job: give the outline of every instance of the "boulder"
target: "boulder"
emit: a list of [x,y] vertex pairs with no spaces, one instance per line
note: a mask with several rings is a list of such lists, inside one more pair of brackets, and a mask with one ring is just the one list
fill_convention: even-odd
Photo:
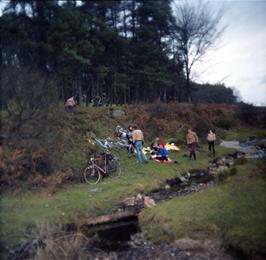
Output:
[[188,179],[183,176],[180,176],[179,179],[181,182],[188,182]]
[[144,196],[144,207],[147,208],[151,208],[155,206],[156,205],[155,201],[151,198],[147,196]]
[[136,200],[135,197],[128,197],[123,200],[123,204],[127,206],[134,206],[136,204]]
[[170,185],[165,185],[165,190],[169,190],[171,188]]
[[230,168],[229,167],[225,166],[220,166],[216,169],[216,173],[224,171],[226,171]]
[[113,116],[117,118],[124,116],[125,114],[123,110],[114,110],[113,112]]
[[138,195],[137,193],[136,199],[137,201],[141,201],[143,198],[143,196],[139,193]]

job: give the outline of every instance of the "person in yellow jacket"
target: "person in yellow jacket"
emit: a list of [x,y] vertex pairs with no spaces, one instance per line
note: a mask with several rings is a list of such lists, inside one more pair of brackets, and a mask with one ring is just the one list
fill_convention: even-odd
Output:
[[144,137],[143,132],[135,126],[133,126],[132,139],[132,141],[136,150],[138,161],[140,163],[145,162],[143,163],[147,163],[148,161],[147,157],[144,154],[142,150],[143,149]]
[[198,137],[196,133],[197,132],[191,131],[193,130],[189,128],[187,132],[186,139],[188,147],[190,153],[189,154],[189,159],[192,160],[192,159],[196,160],[196,148],[198,141]]

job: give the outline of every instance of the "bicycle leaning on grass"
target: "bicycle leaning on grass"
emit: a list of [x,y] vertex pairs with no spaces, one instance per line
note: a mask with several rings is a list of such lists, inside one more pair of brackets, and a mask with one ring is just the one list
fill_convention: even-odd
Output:
[[83,174],[84,176],[85,181],[89,184],[96,184],[104,177],[110,176],[113,177],[117,177],[121,175],[121,170],[120,165],[119,158],[114,156],[106,150],[104,153],[96,155],[91,156],[89,160],[89,164],[86,168]]

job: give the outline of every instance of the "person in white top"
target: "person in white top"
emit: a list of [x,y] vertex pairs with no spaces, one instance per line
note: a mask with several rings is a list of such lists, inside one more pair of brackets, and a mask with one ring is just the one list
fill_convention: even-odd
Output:
[[74,96],[73,96],[69,98],[68,98],[65,103],[66,110],[71,113],[74,113],[74,108],[76,104],[75,101]]
[[214,145],[216,138],[216,134],[211,130],[209,130],[209,132],[207,136],[208,145],[209,153],[209,157],[211,154],[211,152],[214,157],[215,155],[215,145]]

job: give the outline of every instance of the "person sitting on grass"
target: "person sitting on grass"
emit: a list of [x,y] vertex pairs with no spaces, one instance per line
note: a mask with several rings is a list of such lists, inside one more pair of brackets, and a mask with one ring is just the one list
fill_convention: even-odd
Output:
[[152,153],[150,154],[156,154],[156,153],[159,149],[159,148],[161,144],[164,148],[165,145],[163,141],[159,139],[161,138],[157,137],[156,137],[152,143],[151,145]]
[[163,144],[160,144],[158,149],[154,157],[153,158],[154,160],[158,160],[163,162],[164,161],[168,161],[168,152],[164,146]]

